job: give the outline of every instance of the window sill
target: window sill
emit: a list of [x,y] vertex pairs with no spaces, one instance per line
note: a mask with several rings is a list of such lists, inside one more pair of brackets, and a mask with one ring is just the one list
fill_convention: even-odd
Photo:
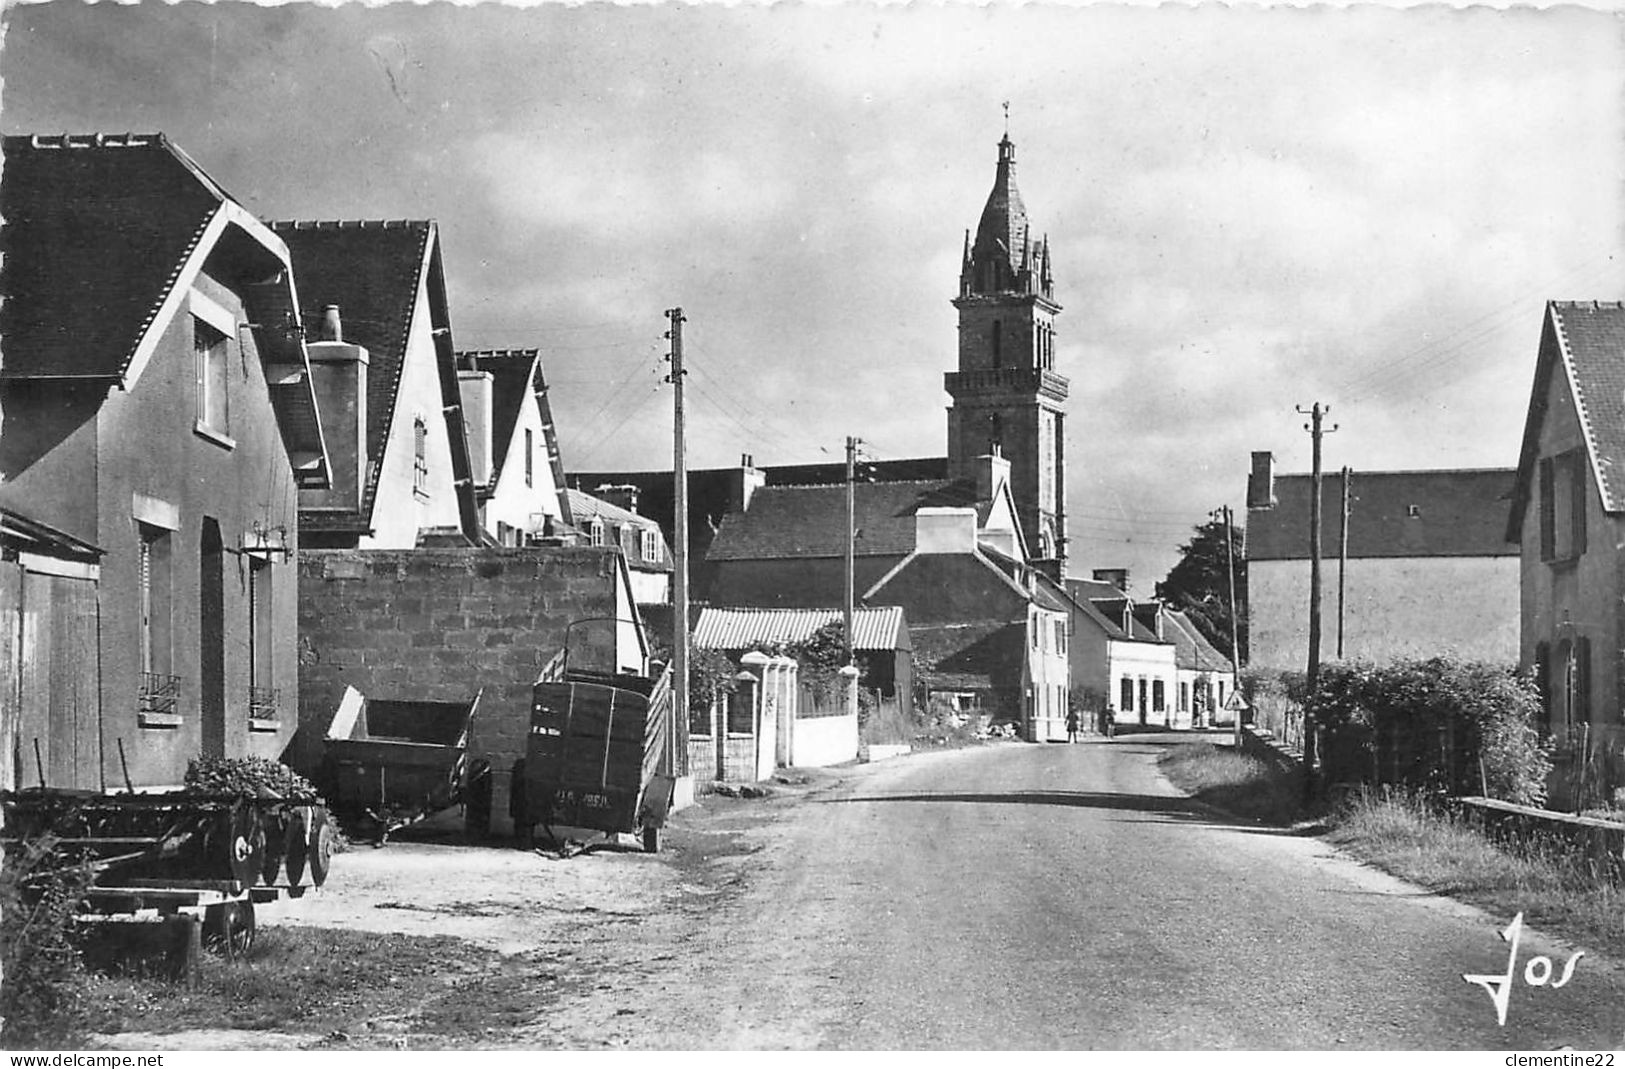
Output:
[[180,714],[143,711],[138,714],[138,726],[142,728],[160,728],[167,729],[180,727],[183,723],[183,718]]
[[281,722],[279,718],[249,717],[249,731],[274,733],[281,729]]
[[726,733],[726,738],[732,740],[743,740],[755,738],[754,733],[746,732],[743,733],[730,731]]
[[415,499],[421,502],[426,502],[430,500],[431,496],[426,490],[420,488],[414,487],[413,494]]
[[235,439],[224,433],[213,428],[201,421],[194,421],[194,434],[228,450],[234,450],[237,444]]

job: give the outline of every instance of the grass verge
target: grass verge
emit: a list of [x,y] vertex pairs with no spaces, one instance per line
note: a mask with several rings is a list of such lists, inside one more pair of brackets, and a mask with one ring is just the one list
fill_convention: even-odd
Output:
[[329,1036],[333,1046],[389,1034],[465,1039],[533,1022],[570,979],[569,970],[543,953],[509,957],[450,936],[425,937],[316,928],[262,927],[251,954],[232,963],[206,953],[195,987],[137,967],[114,973],[87,972],[83,977],[83,997],[75,1034],[40,1038],[71,1044],[91,1033],[148,1032],[161,1034],[198,1029],[234,1029],[293,1032]]
[[1507,922],[1521,911],[1529,924],[1557,933],[1583,948],[1625,953],[1625,892],[1573,849],[1555,840],[1536,840],[1516,850],[1496,844],[1458,817],[1407,794],[1367,792],[1354,795],[1334,813],[1328,839],[1383,870],[1425,888],[1482,907]]
[[1292,824],[1304,814],[1297,791],[1287,778],[1278,774],[1265,762],[1255,757],[1206,742],[1198,742],[1171,747],[1161,758],[1162,770],[1174,784],[1198,800],[1242,817],[1284,826]]

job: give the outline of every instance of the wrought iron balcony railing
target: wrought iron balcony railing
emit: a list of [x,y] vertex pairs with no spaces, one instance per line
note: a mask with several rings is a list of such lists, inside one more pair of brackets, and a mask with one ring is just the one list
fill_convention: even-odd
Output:
[[169,715],[177,715],[180,693],[181,677],[149,672],[142,672],[139,696],[139,711],[143,713],[153,713]]
[[260,720],[269,720],[278,718],[280,699],[279,692],[276,688],[249,686],[249,714],[251,719]]

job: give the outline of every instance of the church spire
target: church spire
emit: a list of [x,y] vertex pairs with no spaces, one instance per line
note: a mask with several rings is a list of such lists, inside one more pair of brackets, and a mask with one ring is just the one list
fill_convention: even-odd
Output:
[[1005,293],[1039,293],[1051,297],[1049,289],[1041,285],[1039,273],[1034,271],[1038,258],[1030,244],[1030,226],[1015,176],[1015,146],[1007,131],[999,142],[995,181],[981,216],[961,278],[961,296],[990,295]]

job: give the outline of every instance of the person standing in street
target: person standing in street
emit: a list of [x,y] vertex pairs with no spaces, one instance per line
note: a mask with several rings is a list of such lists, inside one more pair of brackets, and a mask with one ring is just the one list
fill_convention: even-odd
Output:
[[1069,708],[1066,720],[1067,736],[1067,740],[1069,744],[1077,742],[1079,726],[1079,717],[1076,708]]

